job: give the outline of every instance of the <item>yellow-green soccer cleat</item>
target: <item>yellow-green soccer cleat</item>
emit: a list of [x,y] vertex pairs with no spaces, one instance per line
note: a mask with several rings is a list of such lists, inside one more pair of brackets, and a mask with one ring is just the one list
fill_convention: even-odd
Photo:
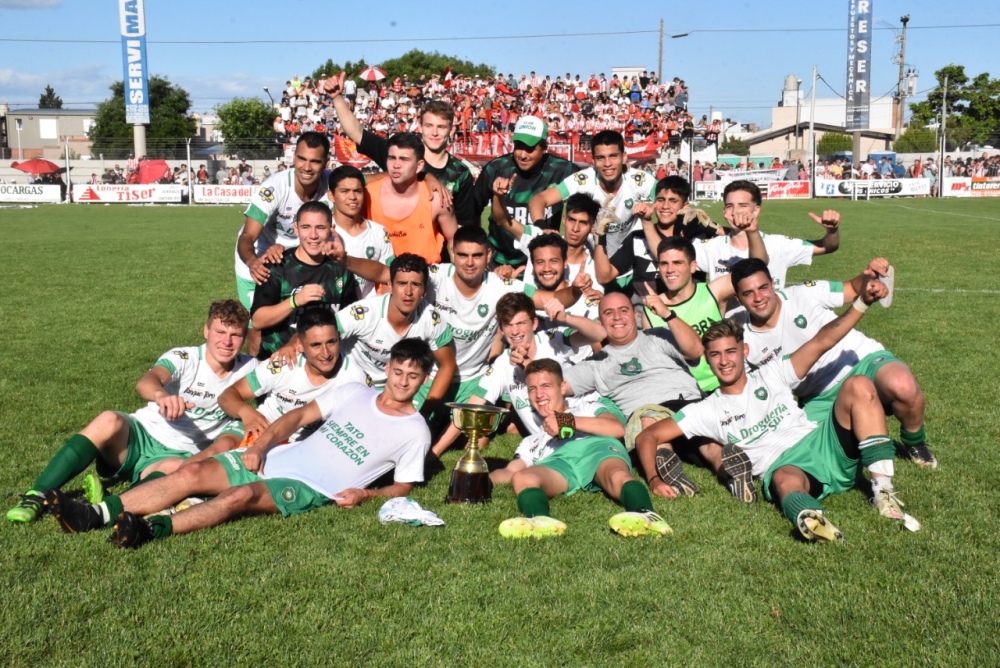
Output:
[[515,517],[503,521],[499,526],[499,531],[500,535],[506,538],[521,539],[526,538],[531,536],[533,532],[533,527],[530,519],[522,517]]
[[101,503],[104,497],[104,487],[98,475],[94,473],[88,473],[83,480],[83,487],[84,495],[88,502],[95,505]]
[[796,525],[800,533],[808,542],[844,542],[844,535],[832,523],[825,519],[822,512],[812,509],[804,509],[797,515]]
[[31,490],[20,496],[16,505],[9,509],[6,515],[8,521],[20,523],[30,523],[41,517],[45,513],[44,502],[44,495],[34,490]]
[[890,519],[897,520],[904,520],[905,514],[902,509],[903,503],[896,495],[894,488],[889,484],[884,484],[877,491],[873,486],[873,490],[872,504],[881,515]]
[[646,535],[652,535],[658,538],[668,535],[672,535],[673,531],[662,517],[651,511],[642,512],[620,512],[609,519],[609,526],[612,531],[620,535],[628,537],[636,537]]
[[538,516],[531,518],[517,517],[506,520],[499,525],[499,532],[504,538],[520,539],[529,537],[542,538],[561,535],[566,531],[566,524],[556,519],[545,516]]

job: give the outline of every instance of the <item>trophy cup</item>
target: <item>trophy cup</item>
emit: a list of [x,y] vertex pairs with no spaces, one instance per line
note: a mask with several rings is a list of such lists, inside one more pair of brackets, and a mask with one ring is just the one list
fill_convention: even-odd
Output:
[[487,465],[479,450],[479,439],[493,432],[497,427],[501,418],[507,409],[484,405],[461,403],[446,403],[452,410],[453,424],[469,439],[465,451],[458,461],[452,475],[449,491],[445,501],[449,503],[483,503],[491,500],[492,484],[489,478]]

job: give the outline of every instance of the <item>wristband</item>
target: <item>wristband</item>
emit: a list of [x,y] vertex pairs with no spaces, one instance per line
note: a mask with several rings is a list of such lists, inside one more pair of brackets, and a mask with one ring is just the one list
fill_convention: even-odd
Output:
[[664,323],[668,323],[672,320],[677,317],[676,313],[668,308],[668,314],[664,319],[663,317]]
[[606,250],[607,248],[607,240],[606,235],[597,235],[597,245]]
[[863,314],[869,309],[869,305],[863,302],[863,301],[859,296],[852,304],[852,308]]
[[293,294],[289,296],[290,305],[293,310],[297,308],[295,300],[294,294]]
[[567,412],[556,412],[554,413],[558,427],[560,427],[559,438],[563,439],[572,438],[575,432],[576,425],[574,416]]

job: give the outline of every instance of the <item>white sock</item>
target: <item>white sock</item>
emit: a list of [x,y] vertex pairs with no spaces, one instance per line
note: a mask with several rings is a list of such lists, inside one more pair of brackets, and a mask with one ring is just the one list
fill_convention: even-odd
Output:
[[872,476],[871,481],[873,492],[877,493],[886,489],[892,489],[893,487],[891,477]]
[[891,458],[874,462],[868,466],[868,472],[875,474],[879,474],[890,477],[894,475],[894,462]]
[[101,502],[92,506],[101,516],[105,524],[109,524],[111,520],[109,510],[105,502]]

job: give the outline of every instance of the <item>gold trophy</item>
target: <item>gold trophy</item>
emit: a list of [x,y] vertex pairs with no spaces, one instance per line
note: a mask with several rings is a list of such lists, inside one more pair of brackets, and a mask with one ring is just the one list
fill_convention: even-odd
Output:
[[487,465],[479,450],[479,441],[481,437],[491,434],[497,427],[503,414],[508,413],[507,409],[484,405],[461,403],[446,403],[452,410],[453,424],[467,437],[468,443],[465,451],[458,461],[452,475],[449,491],[445,500],[449,503],[483,503],[491,500],[492,490],[492,483],[489,477]]

